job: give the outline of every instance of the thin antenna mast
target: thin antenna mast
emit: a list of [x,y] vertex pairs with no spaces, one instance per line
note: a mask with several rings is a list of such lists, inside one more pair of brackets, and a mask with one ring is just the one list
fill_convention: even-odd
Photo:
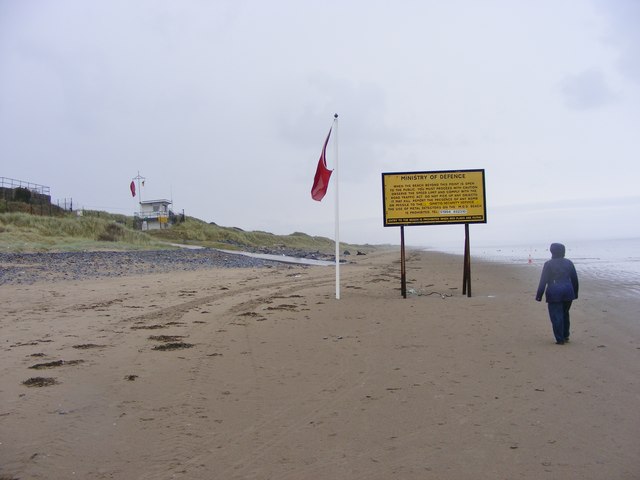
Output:
[[137,181],[138,192],[139,198],[139,202],[141,205],[142,201],[142,192],[140,182],[142,179],[143,185],[146,178],[144,177],[142,177],[138,170],[137,176],[132,179],[135,181]]

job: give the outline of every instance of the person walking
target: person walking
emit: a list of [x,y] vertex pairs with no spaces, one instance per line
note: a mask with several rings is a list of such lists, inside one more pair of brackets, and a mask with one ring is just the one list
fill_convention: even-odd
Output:
[[569,311],[573,300],[578,298],[579,281],[574,263],[565,257],[565,245],[558,243],[552,243],[550,247],[552,258],[544,264],[536,296],[536,301],[541,301],[546,290],[546,301],[548,305],[548,311],[557,345],[563,345],[569,341],[570,333],[570,316]]

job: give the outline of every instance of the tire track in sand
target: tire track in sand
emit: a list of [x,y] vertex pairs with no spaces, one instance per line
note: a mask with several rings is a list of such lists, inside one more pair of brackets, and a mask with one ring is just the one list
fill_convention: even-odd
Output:
[[[273,299],[292,295],[299,291],[309,288],[315,288],[333,284],[332,271],[318,275],[314,275],[310,278],[299,278],[292,285],[292,279],[281,280],[262,285],[252,286],[205,297],[176,305],[155,313],[138,316],[128,319],[128,321],[155,320],[163,320],[176,321],[189,311],[211,302],[231,296],[232,300],[224,312],[216,315],[225,318],[215,324],[219,332],[233,325],[242,325],[246,352],[250,357],[253,374],[247,381],[256,385],[266,381],[261,378],[251,344],[251,326],[236,323],[240,314],[251,312],[258,307],[270,303]],[[140,478],[158,478],[158,475],[170,472],[177,476],[183,475],[188,471],[201,467],[212,454],[210,444],[186,432],[176,431],[172,437],[164,441],[160,448],[155,454],[160,458],[175,458],[171,465],[159,465],[155,468],[147,469]],[[189,395],[198,410],[207,409],[207,401],[200,392],[200,385],[212,385],[215,371],[211,369],[210,360],[203,356],[195,360],[195,365],[189,370],[194,373],[189,383]],[[275,414],[236,433],[225,441],[239,444],[246,443],[253,433],[273,424],[288,415],[289,408],[284,404]],[[217,339],[212,335],[209,342],[201,342],[200,345],[211,346]],[[192,478],[200,478],[199,474]]]
[[[147,472],[142,478],[155,478],[159,472],[171,473],[178,478],[204,478],[203,476],[215,474],[217,478],[252,478],[251,471],[259,467],[261,461],[275,450],[293,441],[302,428],[307,428],[316,419],[330,416],[338,405],[367,383],[373,371],[365,365],[354,365],[354,361],[362,362],[333,348],[333,354],[328,354],[333,360],[332,373],[316,385],[292,396],[278,406],[256,416],[258,421],[252,423],[235,432],[227,433],[223,439],[205,440],[191,436],[177,435],[165,453],[181,460],[167,469],[159,466],[157,470]],[[262,293],[258,298],[242,299],[227,309],[226,313],[237,315],[251,311],[276,297],[288,297],[307,288],[330,285],[334,282],[331,273],[292,284],[291,280],[272,283],[258,289],[249,289],[253,293]],[[213,373],[201,360],[198,364],[195,380],[191,386],[193,391],[200,382],[209,383]],[[254,376],[246,381],[253,383],[258,390],[272,380],[262,377],[258,369],[258,360],[250,358]],[[252,329],[253,324],[243,326],[248,354],[253,357],[252,338],[255,333]],[[345,386],[348,371],[355,369],[364,371],[356,383]],[[228,452],[220,453],[214,444],[234,445]],[[225,324],[230,325],[236,317],[231,317]]]

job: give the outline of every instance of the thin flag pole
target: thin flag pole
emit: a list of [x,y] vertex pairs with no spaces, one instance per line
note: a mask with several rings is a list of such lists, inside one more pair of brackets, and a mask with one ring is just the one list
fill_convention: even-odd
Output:
[[334,171],[335,177],[335,254],[336,276],[336,299],[340,299],[340,252],[339,229],[339,167],[338,144],[338,116],[337,112],[334,116],[334,123],[335,129],[334,133],[335,161],[335,167]]
[[142,202],[142,193],[140,181],[142,180],[144,184],[144,180],[146,180],[146,178],[141,176],[139,172],[139,170],[137,176],[132,179],[137,181],[137,182],[139,201],[140,205]]

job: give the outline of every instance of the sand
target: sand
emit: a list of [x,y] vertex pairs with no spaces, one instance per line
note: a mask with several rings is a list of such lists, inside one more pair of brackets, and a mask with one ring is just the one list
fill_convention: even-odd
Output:
[[460,257],[431,253],[408,254],[409,298],[400,296],[399,251],[356,257],[342,268],[341,300],[335,300],[334,268],[281,265],[270,268],[214,269],[0,286],[2,305],[0,353],[0,479],[566,479],[640,479],[639,298],[620,298],[595,279],[582,278],[581,298],[574,303],[572,343],[555,346],[545,305],[533,300],[542,265],[508,266],[474,261],[472,267],[473,297],[462,296],[462,263]]

